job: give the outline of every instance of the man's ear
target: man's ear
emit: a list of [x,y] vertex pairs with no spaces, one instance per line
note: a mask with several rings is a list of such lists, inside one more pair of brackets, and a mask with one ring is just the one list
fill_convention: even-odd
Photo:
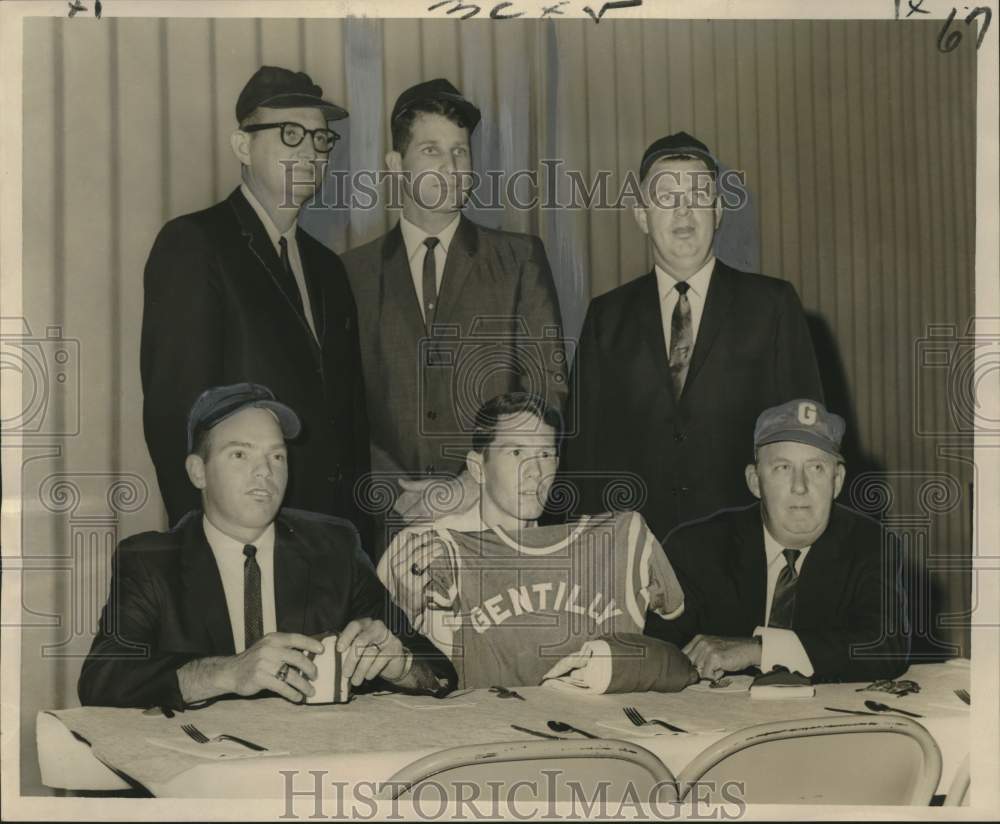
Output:
[[392,150],[386,153],[385,159],[386,165],[389,170],[395,172],[400,172],[402,169],[402,159],[401,155],[398,151]]
[[242,165],[250,166],[250,151],[249,147],[251,138],[249,134],[239,129],[237,129],[232,132],[230,139],[231,148],[234,154]]
[[723,204],[721,196],[717,194],[715,200],[715,204],[714,208],[715,212],[715,229],[718,230],[723,216]]
[[634,207],[633,208],[633,216],[642,233],[648,235],[649,231],[648,226],[648,218],[645,206],[639,205]]
[[484,476],[483,463],[483,455],[473,450],[468,450],[466,457],[466,466],[470,475],[477,484],[482,484]]
[[205,475],[205,464],[203,460],[199,455],[193,453],[188,455],[185,461],[185,468],[192,484],[199,490],[203,490],[206,486]]
[[760,480],[755,464],[751,463],[746,466],[745,471],[745,477],[748,488],[755,497],[761,499]]
[[836,499],[840,493],[844,483],[846,475],[846,466],[842,463],[838,463],[835,473],[835,481],[833,498]]

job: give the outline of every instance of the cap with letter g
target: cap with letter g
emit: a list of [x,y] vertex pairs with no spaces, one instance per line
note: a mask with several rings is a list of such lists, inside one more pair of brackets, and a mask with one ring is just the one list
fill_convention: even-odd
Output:
[[230,385],[212,387],[202,392],[193,405],[188,416],[187,429],[187,446],[189,455],[193,450],[195,435],[198,431],[210,429],[225,419],[246,408],[260,408],[269,410],[276,418],[286,440],[295,438],[301,432],[301,423],[297,414],[289,407],[279,402],[271,390],[262,385],[250,383],[239,383]]
[[845,420],[838,415],[827,411],[823,404],[810,399],[796,399],[765,410],[758,417],[754,431],[754,450],[768,444],[789,441],[806,444],[821,449],[843,462],[840,447],[846,428]]

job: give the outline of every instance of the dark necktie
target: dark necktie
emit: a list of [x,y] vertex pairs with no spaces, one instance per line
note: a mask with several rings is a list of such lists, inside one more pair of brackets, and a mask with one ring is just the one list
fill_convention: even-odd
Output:
[[772,600],[769,618],[767,625],[773,627],[791,629],[795,608],[796,592],[798,577],[795,566],[801,551],[800,549],[784,549],[783,553],[787,564],[781,571],[777,580]]
[[434,251],[439,242],[438,237],[426,237],[423,242],[426,247],[422,272],[422,288],[425,324],[428,336],[430,336],[434,317],[437,297],[436,258]]
[[292,302],[297,311],[304,317],[304,309],[301,295],[289,258],[287,239],[283,236],[279,237],[280,258],[283,276],[282,288]]
[[672,313],[669,362],[675,400],[680,400],[686,379],[694,343],[690,303],[687,294],[690,285],[682,280],[674,286],[680,295]]
[[246,557],[244,565],[244,612],[245,648],[249,648],[263,637],[263,623],[260,567],[256,559],[257,547],[248,544],[244,546],[243,552]]

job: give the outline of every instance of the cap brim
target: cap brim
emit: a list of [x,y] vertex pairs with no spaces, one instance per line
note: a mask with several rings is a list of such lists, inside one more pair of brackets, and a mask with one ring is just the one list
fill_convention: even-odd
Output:
[[314,96],[300,93],[289,93],[278,95],[260,102],[257,107],[274,108],[317,108],[323,111],[328,121],[344,119],[349,116],[347,110],[330,102]]
[[679,155],[692,155],[700,158],[705,161],[709,169],[717,172],[719,167],[718,162],[712,155],[696,147],[678,147],[661,149],[647,157],[642,165],[640,172],[640,180],[644,179],[654,164],[659,160],[665,157],[671,157]]
[[261,400],[247,404],[244,408],[259,408],[266,409],[274,414],[278,421],[286,440],[291,440],[297,437],[301,431],[301,422],[297,414],[289,407],[277,401]]
[[844,460],[837,446],[830,440],[812,433],[795,430],[775,432],[754,445],[758,449],[765,445],[781,442],[794,442],[809,445],[819,449],[831,455],[840,461]]

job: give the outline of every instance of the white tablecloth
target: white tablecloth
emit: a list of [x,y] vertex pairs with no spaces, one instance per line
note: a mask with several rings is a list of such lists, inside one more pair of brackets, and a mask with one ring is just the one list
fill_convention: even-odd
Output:
[[[37,733],[43,780],[48,786],[78,789],[122,787],[107,766],[160,796],[183,797],[283,798],[287,779],[280,771],[299,770],[296,787],[311,786],[308,770],[326,770],[331,781],[383,781],[416,758],[448,747],[499,741],[539,740],[510,728],[512,723],[543,732],[549,719],[561,720],[604,738],[629,740],[651,750],[676,774],[706,747],[733,731],[768,721],[835,715],[824,707],[863,710],[867,698],[916,712],[943,752],[944,767],[938,792],[943,793],[970,745],[969,709],[952,691],[970,686],[967,660],[912,667],[904,677],[918,681],[922,692],[904,697],[857,691],[863,684],[818,685],[813,699],[789,701],[753,701],[747,692],[728,693],[687,690],[674,694],[641,693],[588,697],[542,687],[517,689],[524,701],[479,690],[442,700],[400,695],[359,696],[345,706],[295,706],[279,698],[221,701],[202,710],[179,713],[172,719],[135,710],[91,707],[40,713]],[[230,761],[211,761],[149,743],[150,739],[183,745],[191,742],[179,728],[184,723],[196,724],[203,732],[239,735],[285,755]],[[673,734],[657,727],[636,728],[627,721],[621,708],[634,705],[648,718],[665,719],[688,730],[688,734]]]

